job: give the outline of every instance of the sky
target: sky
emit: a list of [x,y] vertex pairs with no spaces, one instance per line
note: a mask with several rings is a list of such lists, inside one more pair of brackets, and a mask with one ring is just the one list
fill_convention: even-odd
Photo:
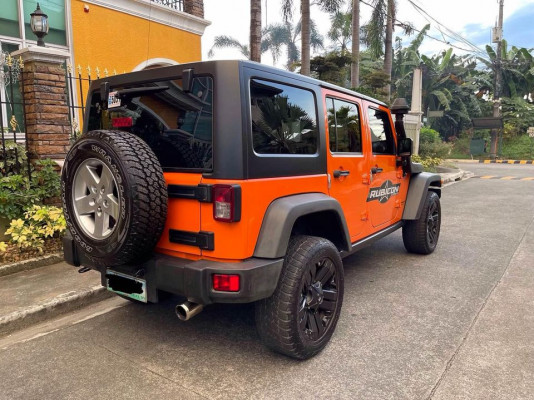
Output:
[[[459,34],[483,50],[487,44],[491,44],[491,28],[496,24],[499,7],[498,0],[410,0],[429,14],[423,17],[408,0],[398,0],[398,21],[411,22],[416,29],[421,29],[430,21],[431,27],[429,35],[462,48],[467,48],[465,44],[455,42],[444,34],[444,29],[439,30],[438,25],[428,15],[450,30]],[[248,45],[249,36],[250,0],[204,0],[205,18],[213,23],[206,30],[202,39],[203,60],[209,59],[207,54],[213,44],[216,35],[229,35]],[[504,37],[510,45],[529,48],[534,48],[534,0],[504,0]],[[281,7],[282,0],[262,0],[262,25],[282,22]],[[312,6],[311,14],[324,38],[330,26],[329,17],[316,6]],[[426,38],[420,49],[423,53],[433,54],[449,48],[447,44]],[[212,59],[227,59],[244,58],[238,51],[216,49]],[[368,21],[372,9],[361,2],[361,25]],[[273,65],[272,58],[265,52],[261,62]],[[298,18],[298,10],[299,0],[292,0],[295,6],[294,19]],[[394,36],[401,36],[401,31],[397,28]],[[409,44],[413,37],[408,37],[404,41]],[[283,60],[276,65],[282,67]],[[456,52],[462,53],[461,49]]]

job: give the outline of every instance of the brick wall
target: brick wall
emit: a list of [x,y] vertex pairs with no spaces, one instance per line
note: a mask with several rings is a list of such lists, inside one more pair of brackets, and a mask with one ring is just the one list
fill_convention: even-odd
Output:
[[184,10],[185,12],[196,16],[202,18],[204,18],[204,7],[203,0],[184,0]]
[[56,64],[30,62],[25,65],[24,72],[24,91],[26,118],[26,130],[29,150],[31,158],[45,158],[60,159],[64,158],[69,146],[70,127],[65,89],[66,85],[64,70]]

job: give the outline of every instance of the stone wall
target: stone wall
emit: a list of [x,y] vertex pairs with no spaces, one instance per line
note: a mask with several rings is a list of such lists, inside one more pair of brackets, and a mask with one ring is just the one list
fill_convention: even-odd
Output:
[[46,63],[30,63],[25,64],[24,73],[24,92],[26,119],[26,130],[29,150],[32,158],[42,158],[63,159],[68,149],[71,129],[68,115],[69,111],[67,106],[65,72],[59,65]]
[[201,18],[204,18],[204,7],[203,0],[184,0],[184,10],[185,12]]

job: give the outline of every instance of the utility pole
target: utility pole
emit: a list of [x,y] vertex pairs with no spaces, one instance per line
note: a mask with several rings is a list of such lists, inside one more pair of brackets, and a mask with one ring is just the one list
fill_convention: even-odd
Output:
[[[493,34],[493,42],[497,43],[495,66],[494,70],[495,76],[494,94],[493,117],[501,117],[501,104],[500,100],[502,89],[502,64],[501,60],[503,33],[503,14],[504,0],[499,0],[499,13],[498,22]],[[498,130],[494,128],[491,132],[490,159],[495,159],[497,155],[497,142]]]

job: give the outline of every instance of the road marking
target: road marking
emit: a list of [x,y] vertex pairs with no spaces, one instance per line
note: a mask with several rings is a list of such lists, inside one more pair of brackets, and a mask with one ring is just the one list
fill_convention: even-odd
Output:
[[488,175],[484,176],[474,176],[474,178],[476,178],[488,180],[510,180],[529,181],[534,181],[534,177],[526,177],[520,178],[522,177],[508,176],[499,176]]

